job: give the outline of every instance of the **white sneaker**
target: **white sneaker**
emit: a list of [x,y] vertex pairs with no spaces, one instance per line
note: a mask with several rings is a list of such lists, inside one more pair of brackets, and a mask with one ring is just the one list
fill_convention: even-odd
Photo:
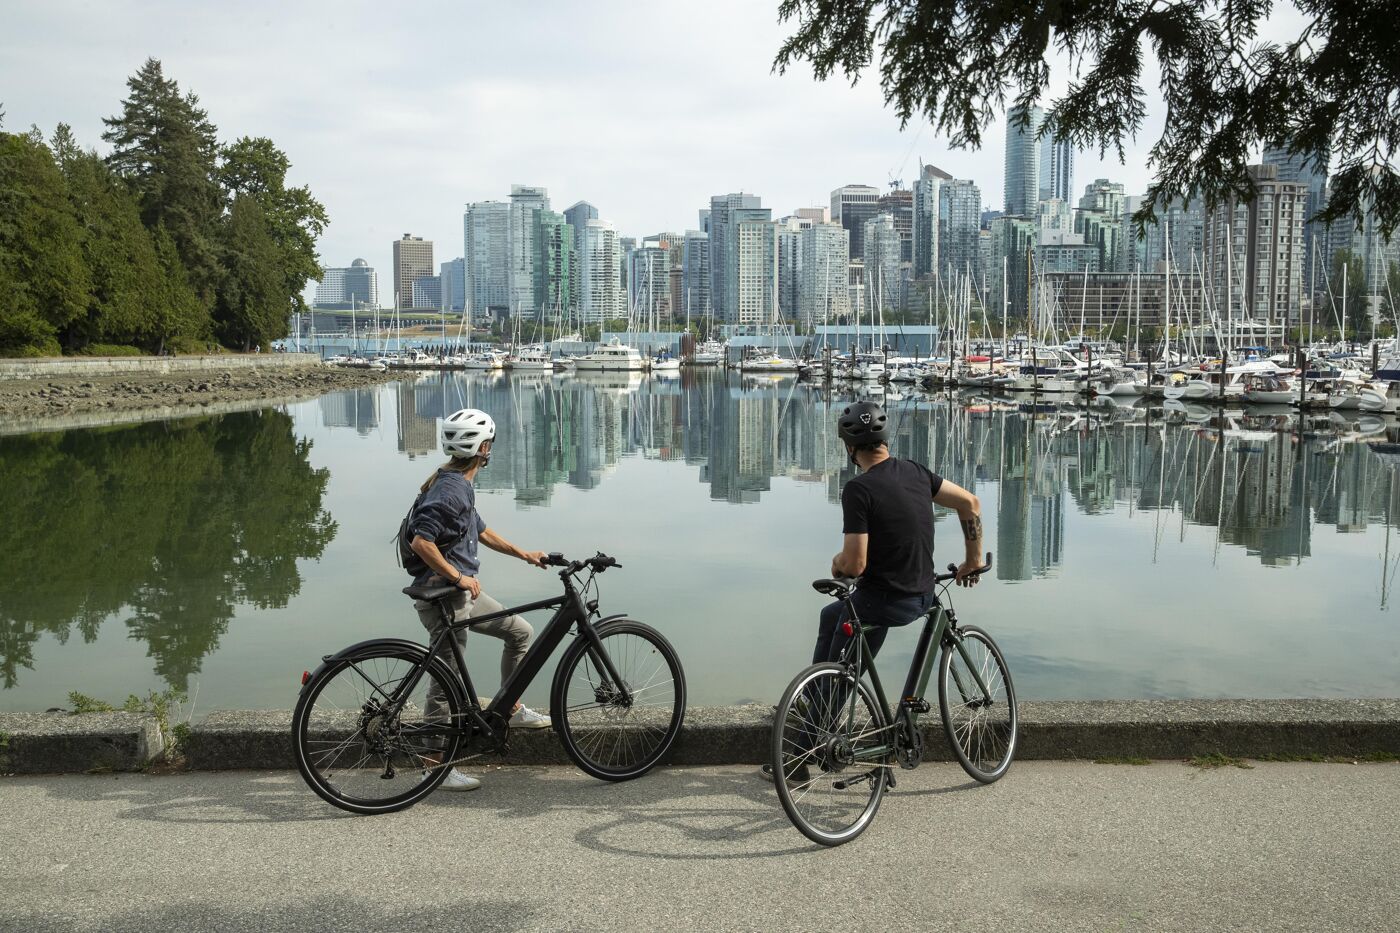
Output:
[[[452,768],[437,789],[451,791],[468,791],[475,790],[481,787],[481,780]],[[425,779],[429,776],[430,772],[426,770],[422,772]]]
[[512,716],[509,723],[512,728],[539,729],[549,728],[553,725],[549,716],[536,712],[527,707],[522,705]]

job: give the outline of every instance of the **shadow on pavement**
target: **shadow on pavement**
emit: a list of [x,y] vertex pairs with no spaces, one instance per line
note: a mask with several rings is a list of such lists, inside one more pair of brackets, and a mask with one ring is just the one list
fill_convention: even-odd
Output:
[[[292,772],[223,772],[209,775],[209,793],[199,793],[204,776],[197,772],[169,775],[56,776],[6,779],[10,786],[32,784],[52,796],[81,801],[122,798],[116,819],[185,824],[317,823],[334,820],[382,821],[386,825],[470,819],[474,813],[504,822],[558,814],[580,845],[598,852],[674,860],[699,860],[763,858],[813,850],[785,817],[771,784],[757,769],[661,768],[636,781],[617,783],[594,781],[571,769],[513,766],[480,771],[484,788],[467,794],[436,793],[405,812],[370,817],[348,814],[322,801]],[[966,791],[981,786],[971,781],[957,785],[907,789],[903,783],[891,793],[899,797],[920,797]],[[732,843],[743,838],[750,844],[735,852]]]
[[318,931],[390,931],[444,929],[471,929],[473,933],[523,930],[537,911],[524,902],[504,900],[461,900],[447,904],[390,908],[378,899],[340,894],[332,896],[313,896],[292,901],[258,904],[241,901],[235,904],[196,900],[175,904],[134,906],[123,912],[103,912],[100,917],[66,915],[62,907],[55,905],[43,911],[6,917],[7,928],[43,933],[47,931],[101,931],[105,933],[142,933],[153,930],[214,930],[224,933],[275,930]]

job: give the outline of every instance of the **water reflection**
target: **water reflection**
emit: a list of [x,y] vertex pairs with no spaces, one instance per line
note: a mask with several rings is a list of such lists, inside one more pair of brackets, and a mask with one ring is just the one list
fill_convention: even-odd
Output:
[[8,517],[0,526],[0,681],[7,690],[17,685],[20,669],[32,668],[34,644],[46,632],[63,644],[75,633],[85,642],[94,641],[104,620],[122,617],[129,638],[144,642],[161,681],[182,690],[226,632],[238,606],[282,608],[302,587],[296,560],[320,555],[336,532],[336,524],[320,506],[330,474],[309,464],[310,441],[297,438],[290,415],[277,410],[104,429],[7,437],[0,452],[0,513]]
[[[895,421],[894,453],[927,462],[961,485],[996,484],[997,578],[1014,582],[1054,575],[1064,559],[1066,514],[1148,513],[1156,543],[1167,537],[1171,521],[1216,528],[1219,544],[1243,548],[1266,565],[1291,565],[1309,556],[1316,525],[1353,533],[1376,523],[1393,530],[1400,515],[1395,452],[1400,433],[1394,421],[1312,416],[1303,425],[1289,412],[1217,414],[1213,409],[1019,404],[976,397],[879,392]],[[467,404],[490,411],[500,427],[492,468],[480,476],[482,489],[509,490],[524,505],[547,505],[557,484],[594,489],[624,456],[679,461],[693,465],[713,500],[757,504],[778,477],[822,485],[833,503],[853,470],[832,427],[836,410],[855,396],[786,378],[748,379],[726,374],[684,372],[679,378],[653,379],[618,374],[587,377],[436,375],[387,389],[397,394],[399,449],[411,455],[434,455],[435,420]]]
[[[0,526],[0,675],[6,707],[44,708],[106,669],[122,638],[144,645],[159,683],[185,688],[204,669],[206,702],[227,707],[286,707],[292,677],[327,650],[386,633],[420,638],[387,542],[422,476],[437,462],[436,421],[462,406],[485,408],[500,426],[491,467],[479,476],[485,513],[515,540],[565,547],[616,547],[631,564],[619,608],[662,623],[696,676],[695,702],[771,701],[805,657],[815,608],[805,587],[839,543],[839,491],[854,472],[834,431],[834,413],[856,396],[787,378],[684,371],[678,377],[440,374],[331,395],[281,411],[6,438],[0,448],[0,502],[9,521]],[[1220,414],[1213,409],[1032,405],[978,397],[864,389],[892,412],[896,454],[921,460],[982,496],[998,580],[1024,585],[979,589],[975,611],[988,613],[1015,659],[1026,696],[1392,695],[1400,645],[1387,609],[1400,558],[1399,428],[1393,420],[1264,412]],[[492,591],[522,599],[540,596],[536,570],[497,561],[490,566]],[[53,642],[95,645],[86,667],[48,645],[38,667],[63,670],[60,690],[25,674],[45,633]],[[1300,652],[1319,613],[1329,613],[1349,634]],[[111,673],[114,697],[140,688],[140,656]],[[961,552],[960,532],[939,514],[940,561]],[[256,609],[281,607],[305,588],[294,610],[259,617]],[[324,556],[315,573],[297,561]]]

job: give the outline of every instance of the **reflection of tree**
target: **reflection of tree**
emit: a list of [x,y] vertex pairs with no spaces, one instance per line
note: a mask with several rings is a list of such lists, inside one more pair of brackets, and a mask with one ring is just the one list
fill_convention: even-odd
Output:
[[330,474],[309,465],[310,442],[296,439],[287,413],[266,411],[110,429],[6,438],[1,459],[6,482],[0,486],[0,514],[27,518],[0,524],[0,673],[7,688],[15,685],[18,667],[32,667],[32,643],[45,631],[63,642],[75,626],[85,642],[94,640],[102,620],[126,608],[130,636],[146,642],[157,672],[172,686],[182,690],[223,634],[239,603],[269,609],[283,606],[301,589],[297,558],[319,557],[337,529],[321,505]]

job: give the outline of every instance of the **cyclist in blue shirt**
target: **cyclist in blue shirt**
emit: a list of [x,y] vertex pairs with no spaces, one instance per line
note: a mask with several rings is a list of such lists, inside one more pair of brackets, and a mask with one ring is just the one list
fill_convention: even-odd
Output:
[[[454,621],[500,612],[505,608],[483,591],[477,577],[480,567],[479,544],[544,569],[546,552],[522,550],[488,527],[477,510],[473,479],[488,463],[496,432],[494,422],[486,412],[465,408],[445,418],[440,434],[443,449],[452,459],[423,484],[421,497],[408,522],[409,545],[427,567],[414,577],[415,586],[455,585],[459,590],[453,597]],[[511,616],[473,626],[471,631],[502,639],[501,679],[504,684],[526,654],[534,630],[520,615]],[[543,729],[552,726],[549,717],[518,704],[510,720],[511,728]],[[415,601],[414,605],[431,641],[444,624],[437,608],[431,602]],[[453,768],[440,787],[449,790],[474,790],[480,786],[480,781]],[[446,708],[435,681],[428,691],[426,715],[430,717]],[[454,629],[453,636],[464,651],[468,631],[465,627]],[[446,643],[442,653],[452,663]]]

